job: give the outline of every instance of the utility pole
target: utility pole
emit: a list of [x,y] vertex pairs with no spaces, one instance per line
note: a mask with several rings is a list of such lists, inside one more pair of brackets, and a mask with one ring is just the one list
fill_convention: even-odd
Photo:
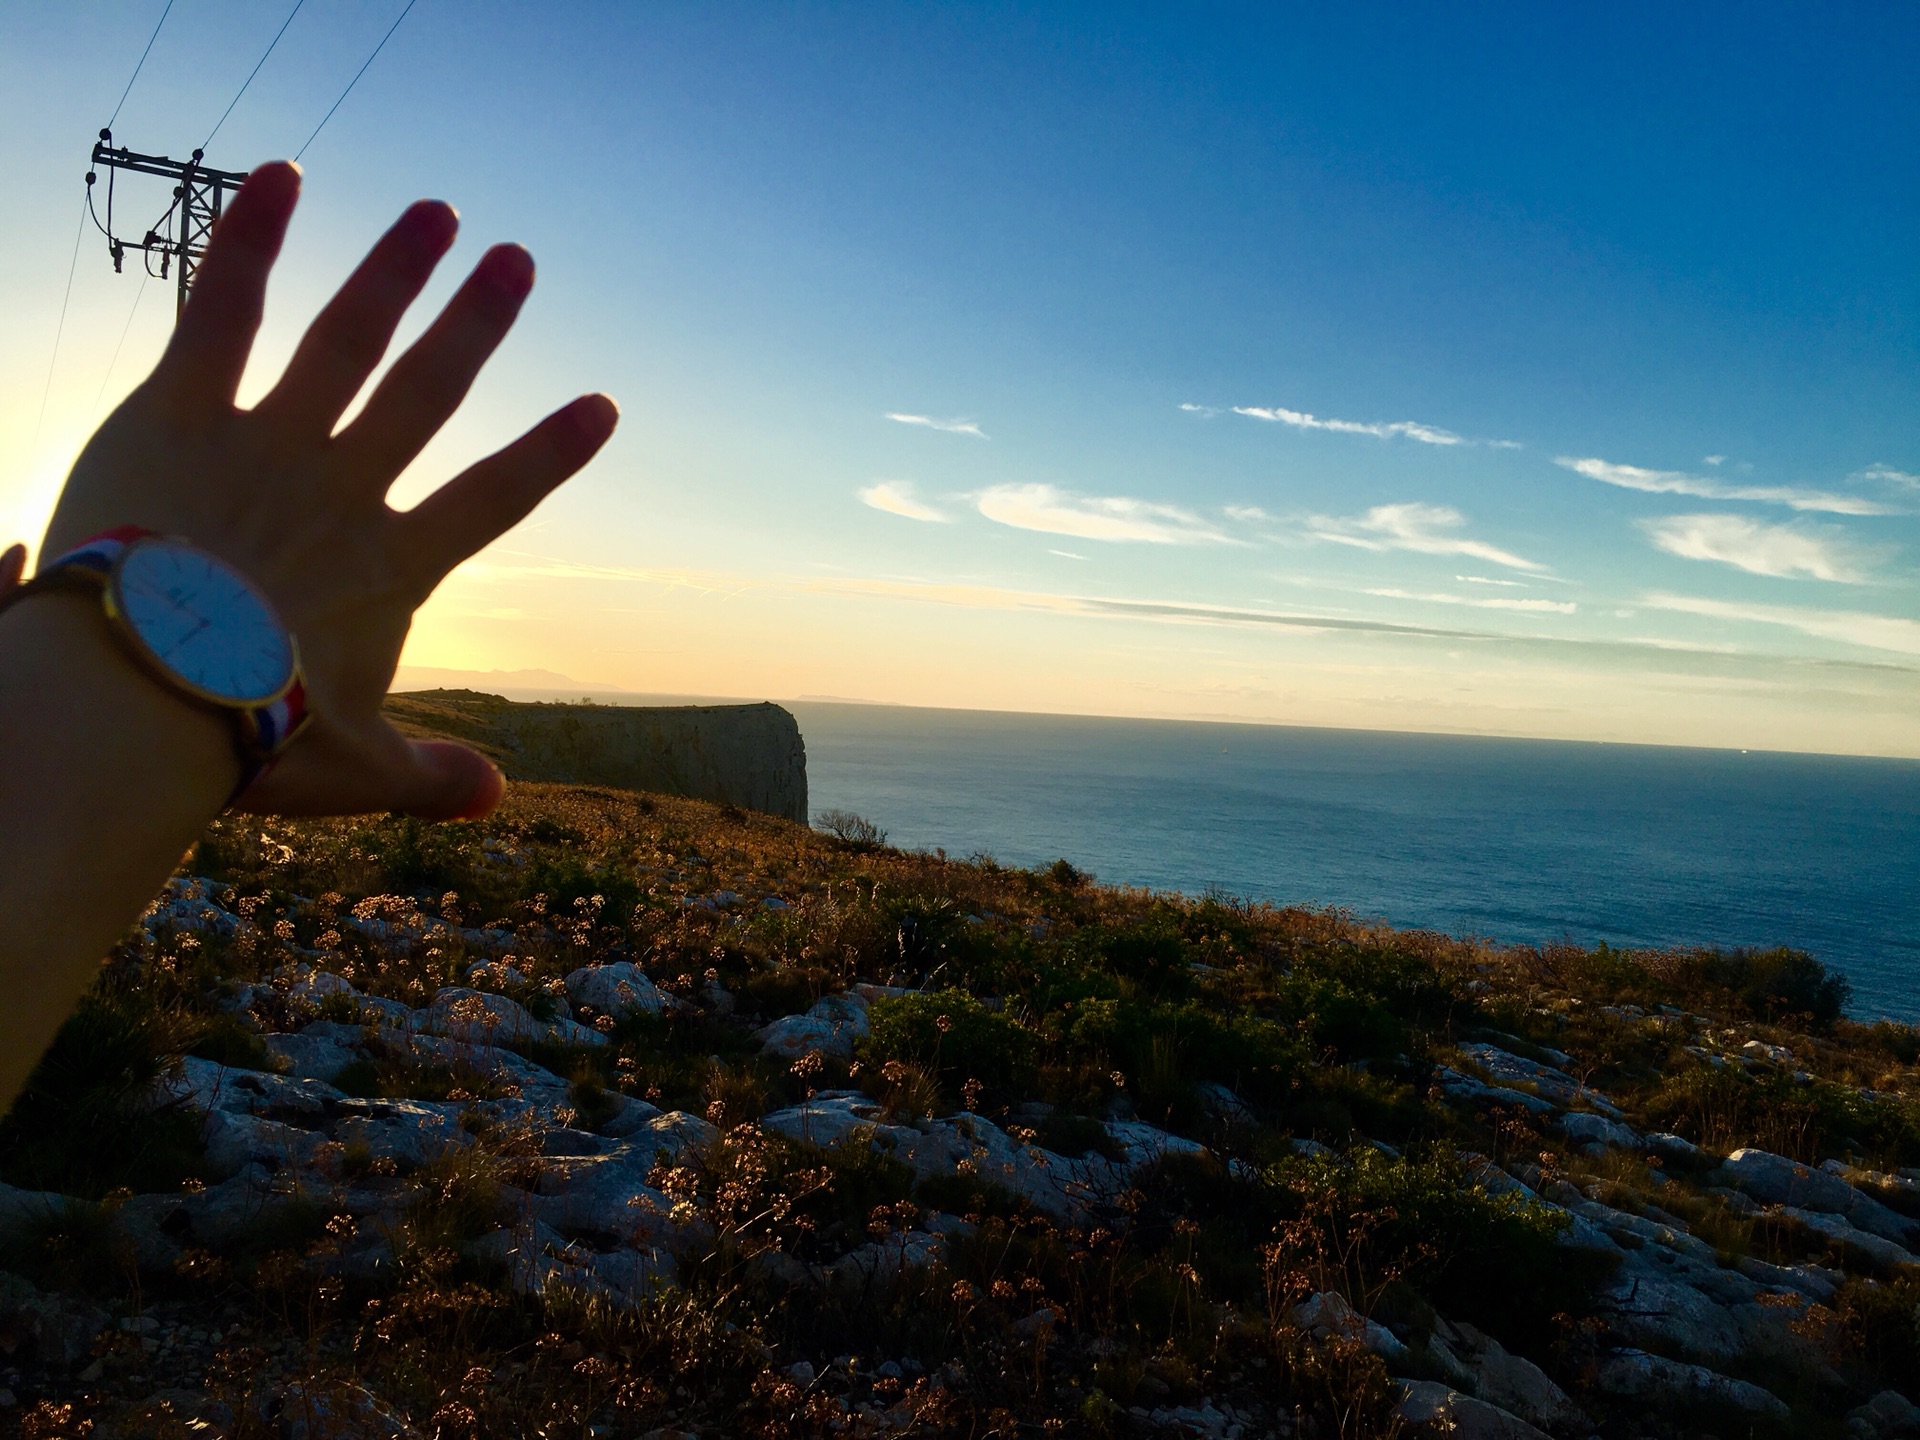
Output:
[[[116,272],[120,272],[126,250],[140,250],[149,274],[153,274],[152,255],[161,257],[157,278],[167,278],[171,266],[177,274],[176,323],[184,310],[192,280],[229,191],[237,191],[246,178],[243,174],[213,169],[202,164],[203,152],[196,148],[189,161],[181,162],[113,147],[111,131],[103,128],[90,156],[93,167],[86,175],[90,211],[98,170],[107,170],[107,213],[104,225],[95,211],[93,220],[106,236]],[[114,180],[121,170],[174,180],[173,201],[167,212],[136,241],[122,239],[114,233]]]

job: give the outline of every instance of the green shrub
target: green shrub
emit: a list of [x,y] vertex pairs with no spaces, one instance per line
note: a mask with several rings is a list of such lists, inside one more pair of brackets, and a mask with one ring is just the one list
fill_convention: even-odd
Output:
[[927,1067],[938,1077],[950,1098],[958,1096],[967,1081],[976,1080],[998,1092],[1012,1092],[1031,1075],[1035,1047],[1031,1034],[1001,1014],[992,1011],[964,991],[948,990],[883,998],[872,1003],[869,1014],[871,1034],[863,1046],[863,1056],[878,1063],[894,1059]]
[[1450,1150],[1439,1146],[1426,1153],[1394,1159],[1367,1147],[1347,1156],[1298,1157],[1269,1168],[1265,1179],[1283,1216],[1298,1222],[1295,1262],[1311,1270],[1314,1286],[1338,1277],[1349,1295],[1365,1297],[1398,1278],[1429,1298],[1443,1300],[1446,1313],[1468,1319],[1517,1349],[1539,1352],[1554,1315],[1588,1308],[1589,1294],[1607,1267],[1604,1260],[1556,1244],[1569,1219],[1564,1213],[1514,1195],[1493,1196],[1473,1181]]

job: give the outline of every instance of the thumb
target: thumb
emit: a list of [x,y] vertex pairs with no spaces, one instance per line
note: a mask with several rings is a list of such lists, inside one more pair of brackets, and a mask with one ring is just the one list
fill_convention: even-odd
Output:
[[23,544],[15,543],[0,553],[0,596],[4,595],[20,578],[23,573],[27,552]]
[[415,772],[404,811],[431,820],[480,819],[492,812],[504,797],[506,781],[502,772],[486,758],[470,748],[453,742],[409,742]]

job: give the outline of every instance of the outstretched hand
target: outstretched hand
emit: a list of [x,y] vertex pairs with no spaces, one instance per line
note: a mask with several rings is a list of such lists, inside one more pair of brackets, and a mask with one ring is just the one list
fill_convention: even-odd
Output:
[[[278,385],[250,411],[236,408],[235,396],[260,322],[267,280],[298,197],[301,176],[290,163],[256,169],[217,225],[180,325],[156,370],[104,423],[76,461],[40,551],[54,557],[97,532],[126,523],[185,538],[231,563],[269,595],[300,643],[312,721],[275,766],[242,796],[241,808],[260,812],[318,814],[397,810],[440,819],[483,814],[499,802],[504,782],[484,757],[455,744],[408,742],[379,711],[414,613],[449,571],[513,525],[592,457],[612,434],[619,412],[605,395],[581,396],[403,513],[386,504],[387,489],[453,413],[516,317],[535,277],[531,256],[515,245],[492,247],[424,335],[393,364],[352,424],[334,429],[381,359],[401,318],[454,240],[459,220],[445,203],[419,201],[401,216],[311,325]],[[0,556],[0,589],[7,581],[12,551]]]

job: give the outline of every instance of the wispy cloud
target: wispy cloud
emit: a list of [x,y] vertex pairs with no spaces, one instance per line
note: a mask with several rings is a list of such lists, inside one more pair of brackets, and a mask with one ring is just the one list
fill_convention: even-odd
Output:
[[957,418],[945,419],[911,413],[887,412],[885,418],[903,424],[922,427],[944,432],[968,435],[984,439],[988,438],[975,421]]
[[1309,413],[1280,407],[1248,407],[1234,406],[1234,413],[1265,421],[1284,424],[1297,428],[1386,438],[1403,437],[1431,445],[1450,446],[1466,443],[1461,436],[1446,430],[1412,421],[1382,422],[1364,422],[1318,417]]
[[1920,489],[1920,474],[1909,473],[1884,464],[1876,463],[1861,472],[1861,478],[1913,489]]
[[1308,522],[1309,534],[1315,539],[1376,551],[1400,550],[1426,554],[1466,556],[1525,571],[1543,572],[1547,567],[1492,545],[1454,533],[1464,524],[1464,517],[1452,507],[1406,502],[1372,507],[1364,516],[1354,519],[1315,517]]
[[1492,578],[1474,575],[1462,575],[1454,576],[1456,582],[1495,586],[1525,588],[1526,582],[1510,579]]
[[1855,515],[1877,515],[1895,513],[1893,507],[1859,496],[1782,486],[1740,485],[1678,471],[1656,470],[1594,458],[1558,457],[1555,463],[1584,476],[1611,485],[1649,493],[1682,495],[1706,499],[1780,504],[1796,510]]
[[1644,595],[1640,603],[1650,608],[1722,619],[1791,628],[1815,637],[1910,655],[1920,655],[1920,621],[1870,613],[1752,604],[1662,593]]
[[1045,484],[1009,484],[989,488],[976,498],[977,509],[984,517],[1012,527],[1102,541],[1171,544],[1237,543],[1191,511],[1177,506],[1127,497],[1079,496]]
[[1223,507],[1223,512],[1229,519],[1243,523],[1259,523],[1274,520],[1273,516],[1259,506],[1230,505]]
[[1422,593],[1390,588],[1366,589],[1365,594],[1379,597],[1511,611],[1562,614],[1575,614],[1578,608],[1575,602],[1533,598],[1466,596],[1443,593]]
[[1059,549],[1049,549],[1048,554],[1077,561],[1085,561],[1087,557],[1080,554]]
[[1182,402],[1178,407],[1181,411],[1209,418],[1221,413],[1221,407]]
[[945,523],[948,519],[946,515],[914,497],[911,485],[905,482],[881,481],[858,491],[859,498],[870,507],[895,515],[921,522]]
[[1849,583],[1865,583],[1875,553],[1854,544],[1835,528],[1765,524],[1729,513],[1675,515],[1639,522],[1657,548],[1683,558],[1724,563],[1755,574],[1783,578],[1801,577]]

